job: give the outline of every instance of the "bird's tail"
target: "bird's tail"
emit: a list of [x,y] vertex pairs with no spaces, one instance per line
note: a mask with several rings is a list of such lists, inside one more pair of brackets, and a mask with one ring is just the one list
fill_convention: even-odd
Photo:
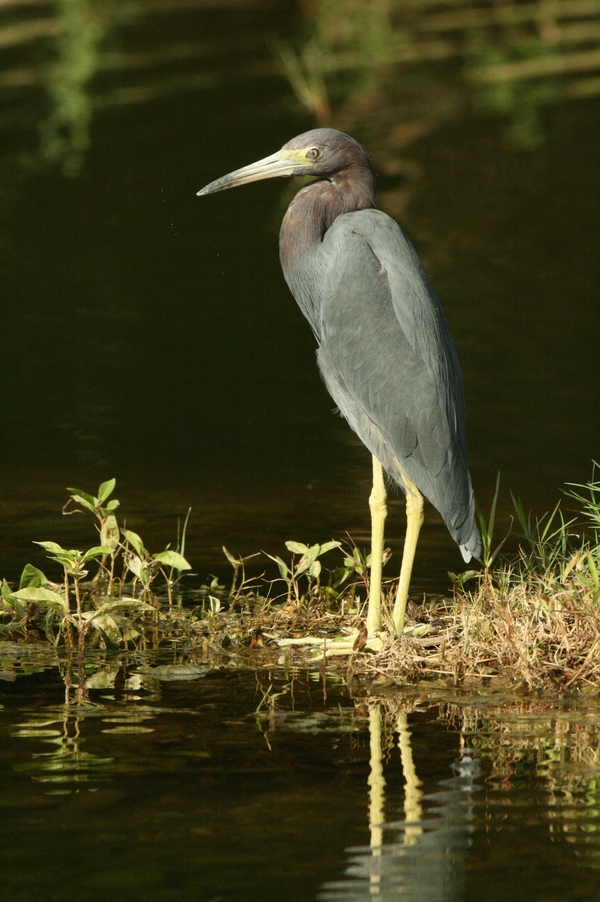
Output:
[[474,514],[472,520],[472,526],[470,534],[467,540],[459,543],[459,547],[464,560],[467,564],[472,558],[481,559],[482,551],[482,542],[479,530],[476,524]]

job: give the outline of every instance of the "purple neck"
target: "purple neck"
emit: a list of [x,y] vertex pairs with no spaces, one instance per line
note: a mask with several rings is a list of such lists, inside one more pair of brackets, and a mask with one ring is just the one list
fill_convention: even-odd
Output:
[[300,257],[303,257],[321,243],[326,232],[339,215],[376,206],[376,182],[374,173],[370,166],[361,166],[357,164],[326,179],[320,179],[309,184],[299,191],[288,207],[280,231],[280,256],[284,270]]
[[321,306],[321,288],[325,269],[330,261],[323,246],[323,238],[338,216],[374,207],[376,203],[375,176],[371,166],[355,164],[342,172],[311,183],[299,191],[290,204],[283,220],[280,233],[280,259],[285,279],[294,297],[310,323],[318,341],[320,337],[319,311]]

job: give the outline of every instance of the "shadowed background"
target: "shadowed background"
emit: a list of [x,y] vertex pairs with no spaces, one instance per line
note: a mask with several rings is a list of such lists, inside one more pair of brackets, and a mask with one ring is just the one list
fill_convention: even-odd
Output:
[[[361,4],[316,2],[296,7],[286,3],[114,2],[61,0],[58,4],[6,3],[0,9],[0,157],[1,372],[0,575],[15,579],[26,560],[42,561],[31,539],[93,543],[88,521],[59,516],[68,484],[91,491],[114,475],[123,513],[153,551],[176,538],[176,517],[192,505],[187,554],[199,575],[225,571],[221,545],[236,553],[281,552],[286,538],[311,543],[350,533],[362,546],[368,543],[371,458],[333,408],[316,370],[313,336],[283,282],[277,252],[277,228],[293,187],[277,180],[223,195],[208,208],[194,193],[212,179],[272,152],[297,133],[321,123],[348,131],[368,148],[379,174],[380,207],[396,217],[418,249],[446,311],[460,357],[466,393],[471,471],[478,501],[487,510],[501,470],[500,529],[510,524],[509,488],[540,515],[555,505],[565,481],[586,481],[600,444],[598,335],[600,14],[577,15],[568,1],[553,5],[553,17],[526,14],[527,5],[370,4],[367,18]],[[462,559],[436,513],[428,506],[413,579],[413,591],[444,591]],[[396,562],[404,528],[403,502],[397,501],[388,520],[388,537]]]

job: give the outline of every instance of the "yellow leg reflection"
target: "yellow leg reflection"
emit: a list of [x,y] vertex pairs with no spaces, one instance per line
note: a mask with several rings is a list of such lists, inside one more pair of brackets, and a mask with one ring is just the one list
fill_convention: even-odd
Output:
[[[383,825],[385,818],[385,780],[383,775],[382,752],[382,727],[381,706],[378,702],[369,708],[370,754],[370,775],[368,780],[370,791],[369,822],[371,839],[370,844],[373,858],[381,857],[381,849],[383,842]],[[379,895],[381,879],[381,875],[373,868],[370,877],[370,895]]]
[[397,726],[398,740],[401,757],[402,768],[405,784],[405,795],[404,806],[405,820],[407,824],[404,835],[404,845],[414,845],[424,830],[414,822],[421,821],[423,815],[421,801],[422,795],[421,782],[417,776],[414,763],[410,738],[411,734],[408,728],[407,714],[403,713],[398,715]]

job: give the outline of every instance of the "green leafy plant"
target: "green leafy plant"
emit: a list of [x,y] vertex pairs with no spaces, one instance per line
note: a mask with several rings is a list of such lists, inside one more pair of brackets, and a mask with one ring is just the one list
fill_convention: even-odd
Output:
[[[137,599],[119,599],[109,600],[85,611],[81,584],[87,575],[86,565],[106,554],[106,549],[101,545],[84,552],[73,549],[65,549],[53,542],[36,542],[49,553],[48,558],[62,565],[64,573],[64,581],[62,585],[51,582],[42,571],[29,564],[24,567],[18,590],[13,592],[4,581],[2,588],[2,597],[6,609],[11,608],[18,614],[23,615],[27,609],[31,615],[32,606],[46,610],[45,629],[47,637],[54,642],[72,626],[77,630],[79,649],[82,649],[88,630],[92,627],[98,630],[108,638],[121,638],[121,632],[114,616],[117,611],[139,612],[151,607]],[[71,593],[75,598],[75,612],[71,608]],[[57,624],[58,631],[53,630]]]
[[76,623],[80,638],[84,638],[86,630],[83,615],[80,582],[88,575],[88,570],[83,568],[90,562],[97,560],[104,555],[110,553],[110,549],[104,546],[96,546],[83,553],[75,549],[68,550],[53,542],[35,542],[50,553],[48,557],[62,565],[64,570],[64,602],[67,616],[70,617],[70,581],[73,583],[76,604],[77,618]]
[[[289,566],[280,556],[273,556],[265,553],[268,558],[276,563],[282,580],[287,583],[287,597],[289,602],[294,597],[296,603],[300,603],[303,597],[312,595],[319,590],[322,565],[319,559],[322,555],[335,548],[341,548],[341,543],[333,540],[322,545],[317,544],[309,546],[299,542],[289,541],[285,542],[287,549],[293,553]],[[306,589],[303,594],[300,589],[300,580],[303,576],[306,583]],[[297,561],[296,555],[300,556]]]
[[[353,591],[358,583],[362,583],[367,593],[369,589],[371,562],[371,554],[363,551],[351,540],[343,544],[346,548],[343,565],[335,569],[333,573],[334,578],[333,585],[337,589],[346,584],[350,585]],[[390,548],[385,548],[383,554],[383,565],[385,566],[391,555]]]
[[[182,527],[178,519],[177,551],[170,549],[151,555],[145,547],[139,534],[125,528],[120,528],[114,511],[121,505],[118,499],[108,500],[116,485],[116,478],[104,482],[99,486],[97,495],[93,496],[78,488],[68,488],[71,497],[63,509],[63,513],[68,514],[79,512],[77,508],[73,509],[68,508],[71,503],[77,504],[97,517],[101,543],[104,551],[97,579],[106,569],[106,559],[110,557],[109,581],[108,592],[112,593],[116,560],[119,554],[123,554],[126,569],[134,575],[135,581],[141,582],[143,595],[147,597],[150,591],[150,587],[159,572],[163,575],[166,584],[170,607],[173,601],[173,589],[185,571],[191,570],[191,566],[184,557],[186,535],[191,509],[189,508]],[[125,537],[125,543],[121,543],[121,536]]]
[[[117,481],[112,479],[101,483],[96,496],[79,489],[69,488],[71,497],[63,509],[63,513],[90,512],[96,519],[101,542],[86,551],[64,548],[55,542],[47,541],[35,542],[47,551],[49,559],[63,567],[63,583],[54,583],[39,569],[30,564],[25,565],[18,588],[15,592],[4,580],[1,591],[2,613],[11,618],[5,629],[27,629],[28,624],[39,619],[39,611],[44,612],[43,623],[47,638],[56,643],[74,627],[81,650],[88,632],[92,628],[103,637],[108,647],[139,636],[130,618],[142,612],[157,610],[150,587],[159,573],[165,578],[170,608],[173,601],[172,590],[183,574],[192,568],[183,554],[190,509],[185,519],[182,529],[178,527],[177,550],[168,549],[151,555],[137,533],[120,527],[115,514],[120,502],[110,498]],[[120,581],[115,579],[115,563],[120,556],[123,560],[124,576]],[[134,576],[130,585],[131,595],[124,596],[127,573]],[[87,580],[90,564],[100,565],[92,580]],[[141,597],[134,597],[137,584],[141,584]],[[79,509],[69,509],[70,504],[80,505]]]
[[69,507],[72,503],[80,505],[84,509],[90,512],[97,518],[100,543],[106,550],[102,559],[103,566],[98,572],[97,579],[105,572],[106,558],[110,555],[111,563],[108,573],[109,583],[108,592],[112,593],[112,585],[114,578],[115,563],[120,547],[120,537],[119,526],[114,511],[121,505],[118,499],[108,500],[116,485],[116,479],[113,478],[104,482],[99,486],[97,497],[73,487],[67,489],[71,496],[63,508],[63,514],[67,515],[81,513],[80,509]]
[[[141,584],[144,598],[150,595],[150,587],[157,574],[161,572],[165,580],[169,601],[170,608],[173,602],[172,590],[174,585],[185,571],[191,570],[191,566],[180,552],[167,549],[168,550],[151,555],[145,547],[141,538],[137,533],[127,529],[120,530],[126,541],[124,548],[124,559],[126,567],[135,577],[134,586],[138,580]],[[179,574],[176,580],[172,580],[174,571]]]
[[[279,581],[259,578],[251,585],[244,568],[250,557],[237,557],[223,549],[235,573],[229,594],[215,575],[208,585],[190,589],[188,600],[200,598],[200,603],[173,605],[172,589],[190,567],[184,555],[189,513],[178,529],[177,547],[151,554],[139,534],[119,524],[119,542],[113,547],[100,543],[86,550],[68,549],[54,542],[37,542],[63,572],[55,583],[37,566],[26,564],[17,587],[2,582],[0,597],[0,633],[17,639],[38,638],[41,626],[50,642],[72,648],[76,636],[80,653],[85,647],[126,648],[131,641],[139,650],[169,650],[175,661],[189,653],[194,662],[201,656],[202,666],[236,660],[245,664],[254,649],[284,648],[291,663],[297,648],[318,642],[331,653],[341,651],[342,642],[331,651],[341,632],[350,637],[346,642],[363,672],[370,672],[364,660],[355,604],[355,587],[368,589],[370,559],[357,546],[334,541],[311,545],[292,541],[285,543],[291,560],[268,554],[279,570]],[[466,677],[500,678],[505,674],[534,688],[546,685],[600,685],[598,618],[600,599],[600,481],[596,468],[589,483],[572,485],[566,494],[581,509],[576,519],[564,514],[559,504],[541,519],[526,513],[522,503],[513,496],[516,525],[512,536],[521,538],[517,554],[499,556],[507,537],[493,547],[499,486],[498,480],[488,519],[481,517],[484,567],[476,581],[474,570],[455,578],[455,597],[420,606],[419,627],[427,628],[427,644],[419,647],[416,660],[404,650],[398,656],[391,645],[373,661],[373,673],[386,673],[394,678],[444,672],[459,681]],[[99,526],[115,513],[115,500],[109,501],[115,482],[102,483],[96,496],[72,492],[87,503],[79,506],[93,515]],[[269,587],[283,580],[290,605],[273,603]],[[116,558],[123,564],[123,577],[106,580]],[[338,567],[325,568],[323,555],[340,548],[343,557],[330,556]],[[161,574],[167,586],[163,597],[153,589]],[[81,654],[79,686],[84,686],[87,663]],[[260,708],[267,710],[272,690],[267,690]],[[97,566],[102,572],[90,578],[88,572]],[[440,642],[443,646],[443,668],[440,672]],[[324,602],[335,598],[335,607]]]

